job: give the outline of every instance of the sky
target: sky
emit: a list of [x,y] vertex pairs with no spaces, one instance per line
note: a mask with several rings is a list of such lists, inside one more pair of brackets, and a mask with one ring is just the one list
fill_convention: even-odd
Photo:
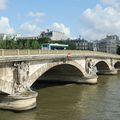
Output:
[[88,40],[98,40],[105,37],[107,35],[112,35],[117,34],[120,38],[120,0],[0,0],[0,33],[17,34],[21,35],[22,36],[30,36],[39,35],[42,31],[46,31],[47,29],[59,31],[64,33],[71,38],[77,38],[80,36]]

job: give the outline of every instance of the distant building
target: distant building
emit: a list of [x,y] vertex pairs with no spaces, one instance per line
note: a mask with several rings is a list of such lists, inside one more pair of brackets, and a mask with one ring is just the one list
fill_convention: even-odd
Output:
[[40,37],[38,36],[23,36],[25,37],[19,36],[21,37],[17,37],[17,40],[36,40]]
[[46,32],[43,31],[40,36],[41,37],[47,37],[51,39],[52,40],[67,40],[69,38],[65,35],[66,34],[58,31],[49,31],[49,30]]
[[94,43],[91,41],[89,41],[88,44],[88,50],[95,51],[96,51],[97,48],[96,48]]
[[111,53],[116,54],[117,53],[118,45],[120,48],[120,41],[118,36],[116,35],[107,35],[106,38],[100,40],[92,41],[88,41],[84,39],[79,38],[74,40],[71,40],[69,41],[75,45],[77,50],[88,50],[97,51]]
[[78,38],[79,39],[71,40],[69,41],[75,45],[77,50],[91,50],[92,48],[92,44],[89,42],[87,40]]
[[96,40],[92,42],[92,50],[95,51],[99,51],[99,42],[100,41]]
[[108,36],[107,34],[106,38],[102,39],[103,40],[98,41],[96,45],[97,45],[97,51],[105,52],[110,53],[116,54],[117,52],[117,47],[120,46],[120,44],[119,37],[116,35],[110,35]]

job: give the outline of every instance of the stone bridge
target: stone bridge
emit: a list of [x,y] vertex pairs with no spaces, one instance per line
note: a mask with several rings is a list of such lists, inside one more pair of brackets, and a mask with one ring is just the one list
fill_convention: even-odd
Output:
[[112,75],[117,74],[117,69],[119,69],[120,67],[120,56],[111,54],[97,52],[85,51],[44,51],[39,51],[38,54],[31,54],[31,51],[29,51],[24,55],[20,55],[20,51],[17,50],[16,54],[7,54],[8,51],[2,51],[2,53],[0,57],[0,90],[1,94],[0,107],[4,109],[21,110],[25,110],[30,109],[36,106],[36,99],[37,93],[31,90],[31,86],[37,81],[41,80],[48,81],[61,81],[77,83],[81,83],[96,84],[97,82],[97,75],[99,74],[103,74]]

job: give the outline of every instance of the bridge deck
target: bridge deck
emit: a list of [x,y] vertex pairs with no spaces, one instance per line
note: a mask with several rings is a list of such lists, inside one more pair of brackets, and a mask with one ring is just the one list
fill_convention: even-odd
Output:
[[71,57],[74,58],[80,58],[89,57],[93,58],[91,57],[100,58],[111,58],[120,59],[120,56],[118,55],[106,53],[101,52],[89,51],[73,50],[48,50],[50,51],[44,50],[44,51],[39,49],[35,50],[17,50],[19,49],[13,50],[6,50],[0,49],[0,62],[18,61],[22,61],[37,60],[42,60],[57,59],[64,58],[64,59],[66,58],[68,53],[71,53]]

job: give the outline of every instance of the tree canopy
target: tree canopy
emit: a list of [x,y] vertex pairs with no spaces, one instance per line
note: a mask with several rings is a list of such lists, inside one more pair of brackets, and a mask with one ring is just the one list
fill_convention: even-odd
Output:
[[13,40],[15,39],[7,40],[2,40],[1,38],[0,43],[0,49],[41,49],[41,45],[44,43],[54,43],[63,44],[67,44],[69,47],[66,49],[71,49],[72,50],[76,49],[76,46],[72,43],[68,41],[62,40],[61,40],[57,41],[59,40],[55,41],[51,40],[50,38],[44,37],[43,38],[33,39],[21,39]]

